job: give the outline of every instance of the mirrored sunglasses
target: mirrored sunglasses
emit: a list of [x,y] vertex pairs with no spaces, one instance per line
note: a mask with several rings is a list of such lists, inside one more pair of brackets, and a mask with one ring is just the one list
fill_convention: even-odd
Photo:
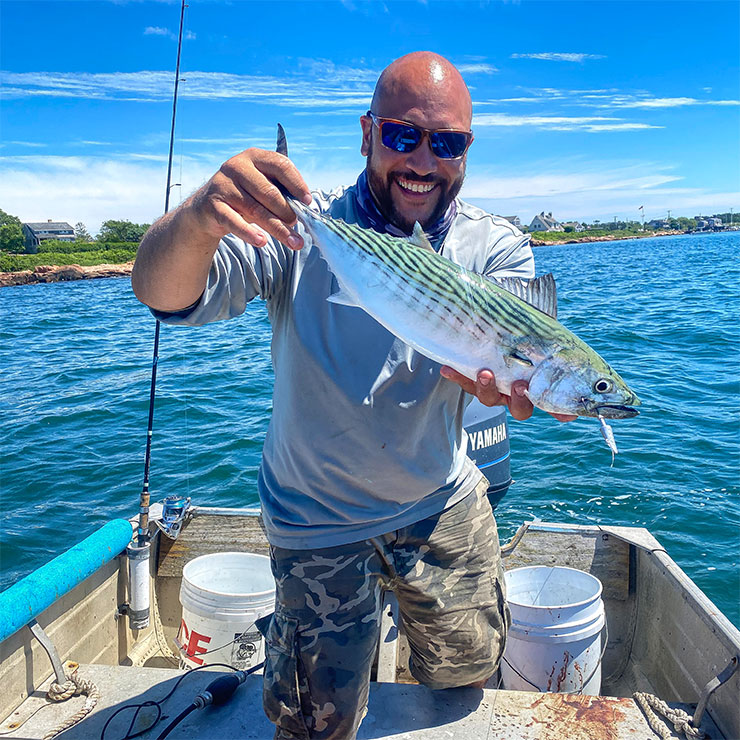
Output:
[[419,146],[425,135],[428,136],[432,152],[441,159],[457,159],[463,156],[472,142],[473,138],[472,132],[447,129],[429,130],[404,121],[380,117],[368,110],[367,114],[379,128],[382,145],[393,151],[406,154],[412,152]]

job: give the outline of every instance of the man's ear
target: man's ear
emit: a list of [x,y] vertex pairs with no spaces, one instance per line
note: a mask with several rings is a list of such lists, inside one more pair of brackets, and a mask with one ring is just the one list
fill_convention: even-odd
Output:
[[362,134],[361,154],[366,157],[369,155],[373,123],[372,119],[369,116],[363,115],[360,118],[360,122],[362,129]]

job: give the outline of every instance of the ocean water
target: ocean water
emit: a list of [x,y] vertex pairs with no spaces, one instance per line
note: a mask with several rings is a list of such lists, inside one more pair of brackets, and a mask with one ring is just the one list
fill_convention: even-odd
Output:
[[[734,623],[740,626],[740,328],[740,232],[536,248],[538,273],[553,271],[559,284],[560,319],[606,357],[643,399],[641,416],[612,423],[620,452],[613,466],[595,419],[561,424],[539,411],[527,422],[510,422],[512,472],[516,481],[496,512],[502,539],[508,538],[522,521],[537,516],[547,521],[645,526],[650,529],[677,562]],[[0,490],[4,525],[0,533],[0,588],[4,588],[92,532],[112,516],[132,516],[137,509],[143,471],[154,320],[133,296],[126,278],[7,288],[0,290],[0,360],[2,364]],[[198,504],[233,506],[257,504],[256,479],[262,444],[271,409],[270,331],[263,303],[254,302],[241,318],[196,329],[162,327],[151,475],[153,501],[171,494],[189,495]]]

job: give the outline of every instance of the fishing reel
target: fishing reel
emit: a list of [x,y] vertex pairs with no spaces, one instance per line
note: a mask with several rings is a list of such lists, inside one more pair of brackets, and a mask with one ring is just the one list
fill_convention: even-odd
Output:
[[162,503],[162,512],[161,517],[154,520],[159,529],[169,538],[175,540],[178,536],[180,532],[191,503],[190,497],[186,498],[176,495],[171,495],[166,497]]

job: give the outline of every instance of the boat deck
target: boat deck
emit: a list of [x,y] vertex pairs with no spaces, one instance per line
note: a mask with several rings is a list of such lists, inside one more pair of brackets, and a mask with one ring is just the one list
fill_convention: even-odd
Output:
[[[368,711],[357,736],[359,740],[561,740],[651,740],[655,738],[638,706],[629,698],[593,697],[551,693],[547,694],[489,689],[459,689],[432,691],[420,685],[372,683]],[[101,697],[94,711],[78,724],[58,736],[61,740],[119,740],[126,736],[134,713],[133,709],[120,713],[100,737],[105,724],[114,712],[126,705],[162,699],[183,675],[178,669],[138,668],[123,666],[81,665],[77,675],[94,682],[100,691]],[[239,688],[230,702],[222,707],[211,707],[191,713],[169,736],[174,740],[231,740],[272,740],[274,729],[262,710],[262,676],[253,675]],[[49,680],[0,725],[0,731],[5,737],[38,740],[85,704],[85,697],[74,697],[60,704],[50,704],[44,699]],[[163,708],[166,718],[140,737],[152,740],[221,672],[210,669],[190,673]],[[140,712],[140,724],[130,730],[131,735],[143,729],[154,719],[155,709]],[[712,739],[722,736],[706,713],[702,727]],[[5,735],[13,723],[19,723],[31,717],[11,735]],[[690,705],[670,704],[691,712]]]

